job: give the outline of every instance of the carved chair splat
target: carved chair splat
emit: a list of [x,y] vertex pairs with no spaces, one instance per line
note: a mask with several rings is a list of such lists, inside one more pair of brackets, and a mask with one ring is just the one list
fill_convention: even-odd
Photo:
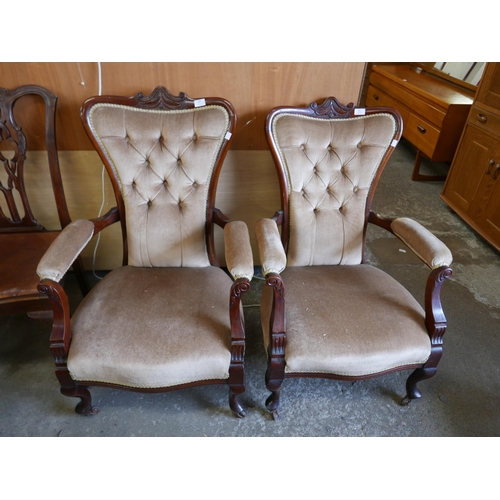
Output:
[[[31,317],[51,322],[51,306],[46,297],[37,290],[38,280],[36,267],[41,257],[60,232],[60,230],[48,230],[40,224],[35,216],[29,201],[25,175],[25,160],[34,147],[29,147],[38,135],[45,138],[43,146],[47,151],[48,167],[59,221],[61,229],[65,228],[71,221],[65,196],[59,164],[56,143],[55,116],[57,97],[48,90],[37,85],[25,85],[12,90],[0,88],[0,279],[0,315],[19,313],[26,313]],[[30,127],[31,135],[27,138],[22,127],[25,122],[18,117],[16,104],[22,100],[29,105]],[[89,292],[81,257],[72,264],[83,296]],[[41,108],[43,119],[34,126]]]

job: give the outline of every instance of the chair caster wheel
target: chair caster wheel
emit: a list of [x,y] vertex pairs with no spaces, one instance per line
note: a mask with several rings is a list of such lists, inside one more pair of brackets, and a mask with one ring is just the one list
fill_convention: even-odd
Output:
[[405,396],[401,402],[401,405],[404,406],[408,406],[411,401],[411,398],[409,396]]

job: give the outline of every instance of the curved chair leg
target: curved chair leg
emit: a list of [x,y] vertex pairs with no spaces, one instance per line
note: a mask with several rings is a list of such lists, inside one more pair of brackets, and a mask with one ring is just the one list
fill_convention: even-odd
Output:
[[405,406],[409,404],[412,399],[419,399],[422,395],[420,391],[417,386],[417,383],[423,380],[428,379],[434,376],[437,371],[437,367],[427,368],[417,368],[408,378],[406,384],[407,395],[403,399],[401,404]]
[[73,388],[61,388],[61,393],[66,396],[73,397],[79,397],[81,401],[77,405],[75,409],[76,413],[88,416],[97,414],[99,412],[99,408],[91,405],[91,395],[87,387],[83,386],[77,386]]
[[266,386],[271,393],[271,394],[267,399],[265,403],[266,407],[270,413],[273,420],[279,419],[278,408],[280,400],[280,392],[283,379],[279,380],[270,380],[269,369],[266,373]]
[[229,400],[229,404],[232,411],[238,418],[243,418],[247,415],[246,414],[241,404],[238,399],[240,395],[241,394],[237,393],[230,388]]
[[267,398],[266,403],[266,407],[270,413],[273,420],[277,420],[279,417],[278,411],[277,411],[279,404],[280,394],[280,390],[276,390],[278,391],[272,391],[271,395]]

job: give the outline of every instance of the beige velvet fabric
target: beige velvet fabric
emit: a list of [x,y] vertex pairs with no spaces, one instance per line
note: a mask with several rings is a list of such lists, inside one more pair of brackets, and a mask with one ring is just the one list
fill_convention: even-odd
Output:
[[255,225],[255,229],[261,264],[264,275],[271,273],[281,273],[286,267],[287,260],[281,240],[277,224],[271,219],[259,219]]
[[289,185],[290,241],[288,252],[288,266],[359,264],[362,258],[362,240],[367,196],[378,167],[387,150],[391,145],[396,129],[395,119],[389,114],[366,115],[349,119],[334,119],[328,120],[289,114],[279,114],[273,122],[273,134],[286,170]]
[[76,220],[64,228],[47,250],[37,266],[37,273],[40,279],[50,279],[57,282],[63,277],[81,252],[85,247],[92,237],[94,233],[94,225],[91,221],[85,220]]
[[[281,274],[285,285],[287,334],[286,357],[286,373],[307,372],[328,373],[346,376],[365,376],[408,364],[423,363],[428,359],[431,350],[430,341],[424,322],[424,311],[408,291],[383,271],[368,265],[347,266],[289,267]],[[272,287],[265,287],[262,299],[262,325],[266,350],[269,343],[269,321],[272,303]]]
[[429,231],[419,223],[411,219],[405,218],[397,218],[391,224],[391,228],[396,236],[402,240],[418,257],[432,269],[443,266],[447,266],[451,265],[453,259],[452,254],[448,247]]
[[209,379],[227,379],[230,362],[229,290],[233,281],[221,268],[209,267],[196,269],[166,268],[141,268],[126,266],[113,271],[94,287],[78,308],[72,319],[73,336],[68,358],[68,367],[73,379],[114,383],[132,387],[152,388],[173,386],[185,383]]
[[253,263],[253,258],[248,229],[247,225],[241,221],[233,221],[225,225],[224,230],[225,253],[226,263],[228,270],[234,279],[246,278],[252,280],[254,268]]
[[129,255],[129,265],[143,267],[181,266],[196,267],[209,265],[205,240],[206,203],[210,181],[216,159],[230,124],[227,110],[218,106],[209,106],[186,110],[165,111],[139,109],[110,104],[96,104],[90,112],[91,127],[100,145],[109,159],[117,177],[125,204]]

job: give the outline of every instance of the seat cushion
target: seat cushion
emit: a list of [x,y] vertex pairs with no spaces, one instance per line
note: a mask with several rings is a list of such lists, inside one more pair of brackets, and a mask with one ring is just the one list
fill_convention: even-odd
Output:
[[[287,341],[286,348],[286,372],[328,373],[344,376],[366,376],[405,365],[424,363],[430,355],[431,348],[429,336],[425,327],[423,309],[408,291],[390,276],[381,270],[369,265],[289,267],[282,273],[285,289]],[[262,299],[262,324],[266,349],[269,343],[269,322],[272,300],[272,288],[267,286]]]
[[78,308],[72,319],[73,336],[68,358],[68,367],[72,377],[77,380],[113,383],[133,387],[149,388],[166,387],[203,380],[218,379],[227,379],[230,362],[229,292],[232,282],[225,272],[217,267],[194,268],[138,268],[126,266],[112,271],[94,287]]

